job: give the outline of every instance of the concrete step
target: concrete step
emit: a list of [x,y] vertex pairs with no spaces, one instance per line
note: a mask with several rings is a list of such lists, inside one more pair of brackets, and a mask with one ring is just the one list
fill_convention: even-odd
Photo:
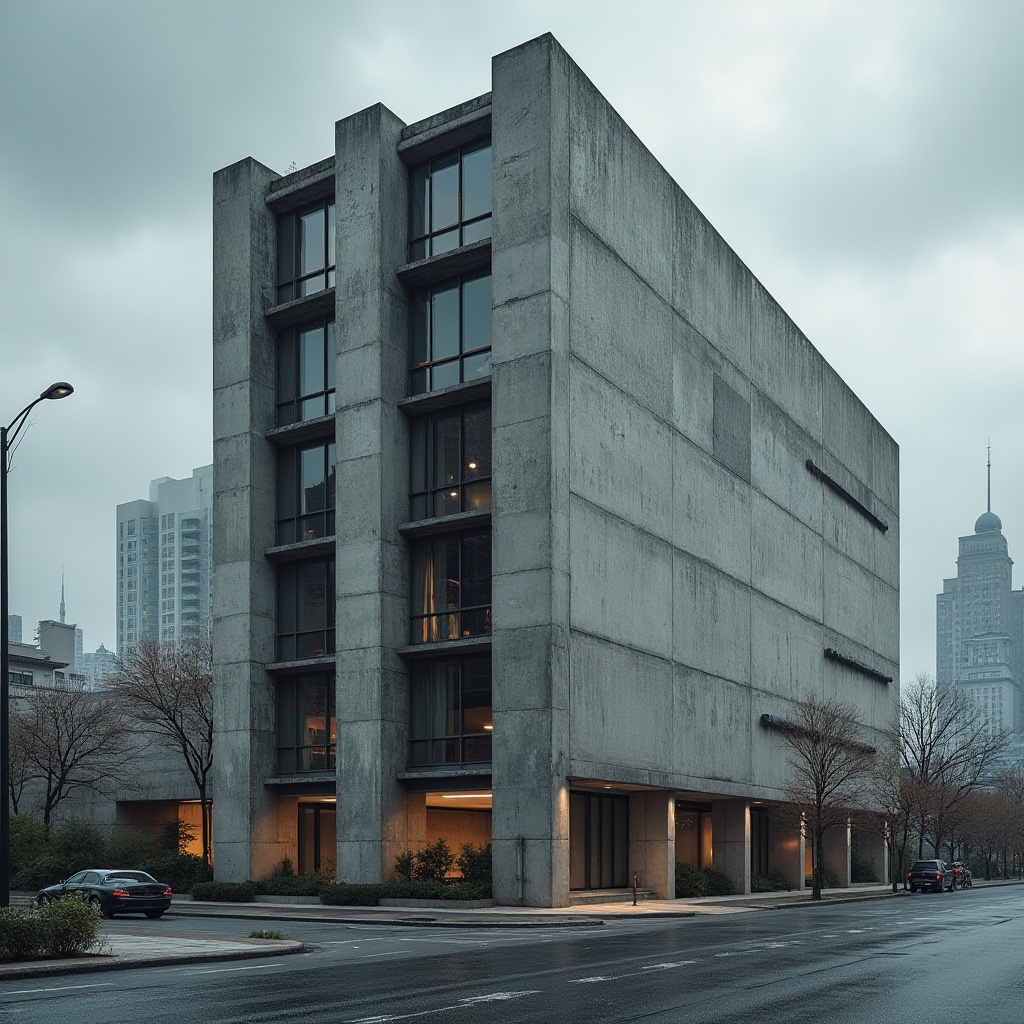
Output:
[[[632,903],[633,899],[632,888],[628,889],[614,889],[578,891],[570,893],[570,906],[582,906],[612,903]],[[657,898],[656,891],[648,889],[638,889],[637,896],[638,901]]]

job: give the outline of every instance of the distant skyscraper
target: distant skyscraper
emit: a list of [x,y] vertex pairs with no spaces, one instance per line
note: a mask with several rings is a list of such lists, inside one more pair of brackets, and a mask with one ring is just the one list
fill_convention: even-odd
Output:
[[22,616],[11,613],[8,618],[10,643],[22,643]]
[[116,669],[116,658],[113,652],[109,651],[102,644],[94,653],[85,653],[79,663],[79,671],[85,678],[86,682],[85,689],[92,691],[104,689],[106,679],[113,674]]
[[988,508],[976,521],[974,534],[960,537],[956,578],[944,580],[943,592],[937,596],[937,631],[936,678],[939,689],[953,684],[966,690],[988,718],[991,730],[1014,733],[1014,760],[1024,753],[1024,590],[1012,590],[1012,561],[999,517],[991,511],[991,465],[989,461]]
[[191,478],[176,480],[166,477],[151,481],[149,498],[117,505],[117,637],[119,653],[146,638],[160,642],[185,637],[208,635],[211,627],[212,505],[212,465],[195,469]]

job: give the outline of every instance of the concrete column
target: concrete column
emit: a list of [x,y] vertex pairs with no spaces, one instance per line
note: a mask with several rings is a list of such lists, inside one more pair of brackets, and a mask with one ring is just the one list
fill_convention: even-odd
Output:
[[420,844],[424,829],[397,778],[407,761],[408,684],[406,671],[397,651],[408,643],[408,554],[397,527],[408,518],[408,426],[398,406],[408,386],[407,299],[394,271],[407,261],[407,173],[397,154],[403,122],[379,104],[336,123],[337,284],[336,291],[337,383],[337,694],[338,878],[349,882],[375,882],[390,876],[396,855]]
[[750,893],[750,815],[748,802],[740,800],[713,801],[712,829],[713,833],[713,869],[725,875],[731,879],[738,893]]
[[273,423],[275,384],[275,339],[263,316],[266,293],[272,295],[275,225],[264,199],[277,174],[249,158],[220,171],[214,176],[213,331],[214,528],[214,704],[216,753],[212,781],[218,807],[214,817],[215,875],[220,880],[238,881],[267,874],[288,854],[287,837],[279,832],[273,797],[263,781],[275,772],[275,687],[263,667],[274,660],[275,612],[274,572],[263,552],[274,542],[274,454],[264,434]]
[[840,887],[849,887],[851,883],[850,839],[851,835],[850,825],[834,826],[826,831],[823,838],[823,857],[825,870],[835,875],[839,882]]
[[650,791],[629,794],[629,858],[630,872],[638,874],[640,886],[655,890],[659,899],[675,899],[675,795],[674,791]]
[[495,57],[492,65],[493,225],[493,571],[493,839],[495,899],[501,904],[566,906],[569,898],[569,804],[566,761],[568,745],[568,333],[569,59],[549,35]]
[[806,851],[804,834],[800,828],[772,817],[769,821],[769,850],[768,857],[769,871],[781,873],[794,889],[805,889],[804,871]]

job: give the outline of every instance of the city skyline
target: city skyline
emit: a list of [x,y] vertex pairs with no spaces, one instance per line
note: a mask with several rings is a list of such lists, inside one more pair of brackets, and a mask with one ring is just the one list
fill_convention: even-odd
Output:
[[[1012,3],[866,4],[649,4],[614,24],[587,15],[594,5],[513,3],[475,18],[472,27],[446,23],[416,5],[297,4],[288,24],[250,15],[252,4],[181,5],[173,13],[110,2],[91,6],[46,2],[9,11],[0,50],[3,89],[1,177],[10,200],[4,211],[1,418],[7,421],[53,380],[68,379],[77,389],[69,402],[38,407],[15,455],[11,483],[11,606],[30,636],[38,621],[58,616],[61,565],[65,566],[67,618],[84,629],[86,650],[115,646],[114,526],[116,505],[136,498],[156,476],[182,477],[212,460],[209,200],[213,171],[248,153],[280,172],[324,158],[334,147],[325,123],[381,100],[408,122],[487,88],[489,55],[550,29],[558,37],[656,156],[902,447],[902,676],[935,671],[934,595],[955,569],[956,545],[985,507],[985,451],[992,444],[992,502],[1012,551],[1024,548],[1024,348],[1019,337],[1024,276],[1024,202],[1019,180],[1022,10]],[[300,52],[312,17],[327,60],[315,91],[288,55]],[[423,74],[425,53],[446,73]]]

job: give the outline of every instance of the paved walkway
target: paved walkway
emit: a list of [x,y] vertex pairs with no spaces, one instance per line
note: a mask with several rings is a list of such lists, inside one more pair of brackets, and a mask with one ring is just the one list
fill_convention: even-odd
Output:
[[[327,907],[317,904],[280,902],[243,904],[197,902],[187,897],[175,897],[168,917],[230,917],[242,920],[258,918],[285,921],[311,921],[381,925],[460,928],[591,927],[628,918],[671,918],[746,913],[811,905],[809,890],[673,901],[644,900],[635,907],[629,902],[552,909],[520,907],[467,908],[450,907]],[[105,935],[100,953],[68,960],[0,964],[0,981],[88,971],[274,956],[300,952],[305,948],[298,941],[239,938],[230,941],[169,934],[165,936]],[[819,907],[869,899],[908,898],[910,893],[892,893],[888,885],[869,884],[825,891]],[[31,901],[29,894],[13,894],[12,904],[19,905]]]

